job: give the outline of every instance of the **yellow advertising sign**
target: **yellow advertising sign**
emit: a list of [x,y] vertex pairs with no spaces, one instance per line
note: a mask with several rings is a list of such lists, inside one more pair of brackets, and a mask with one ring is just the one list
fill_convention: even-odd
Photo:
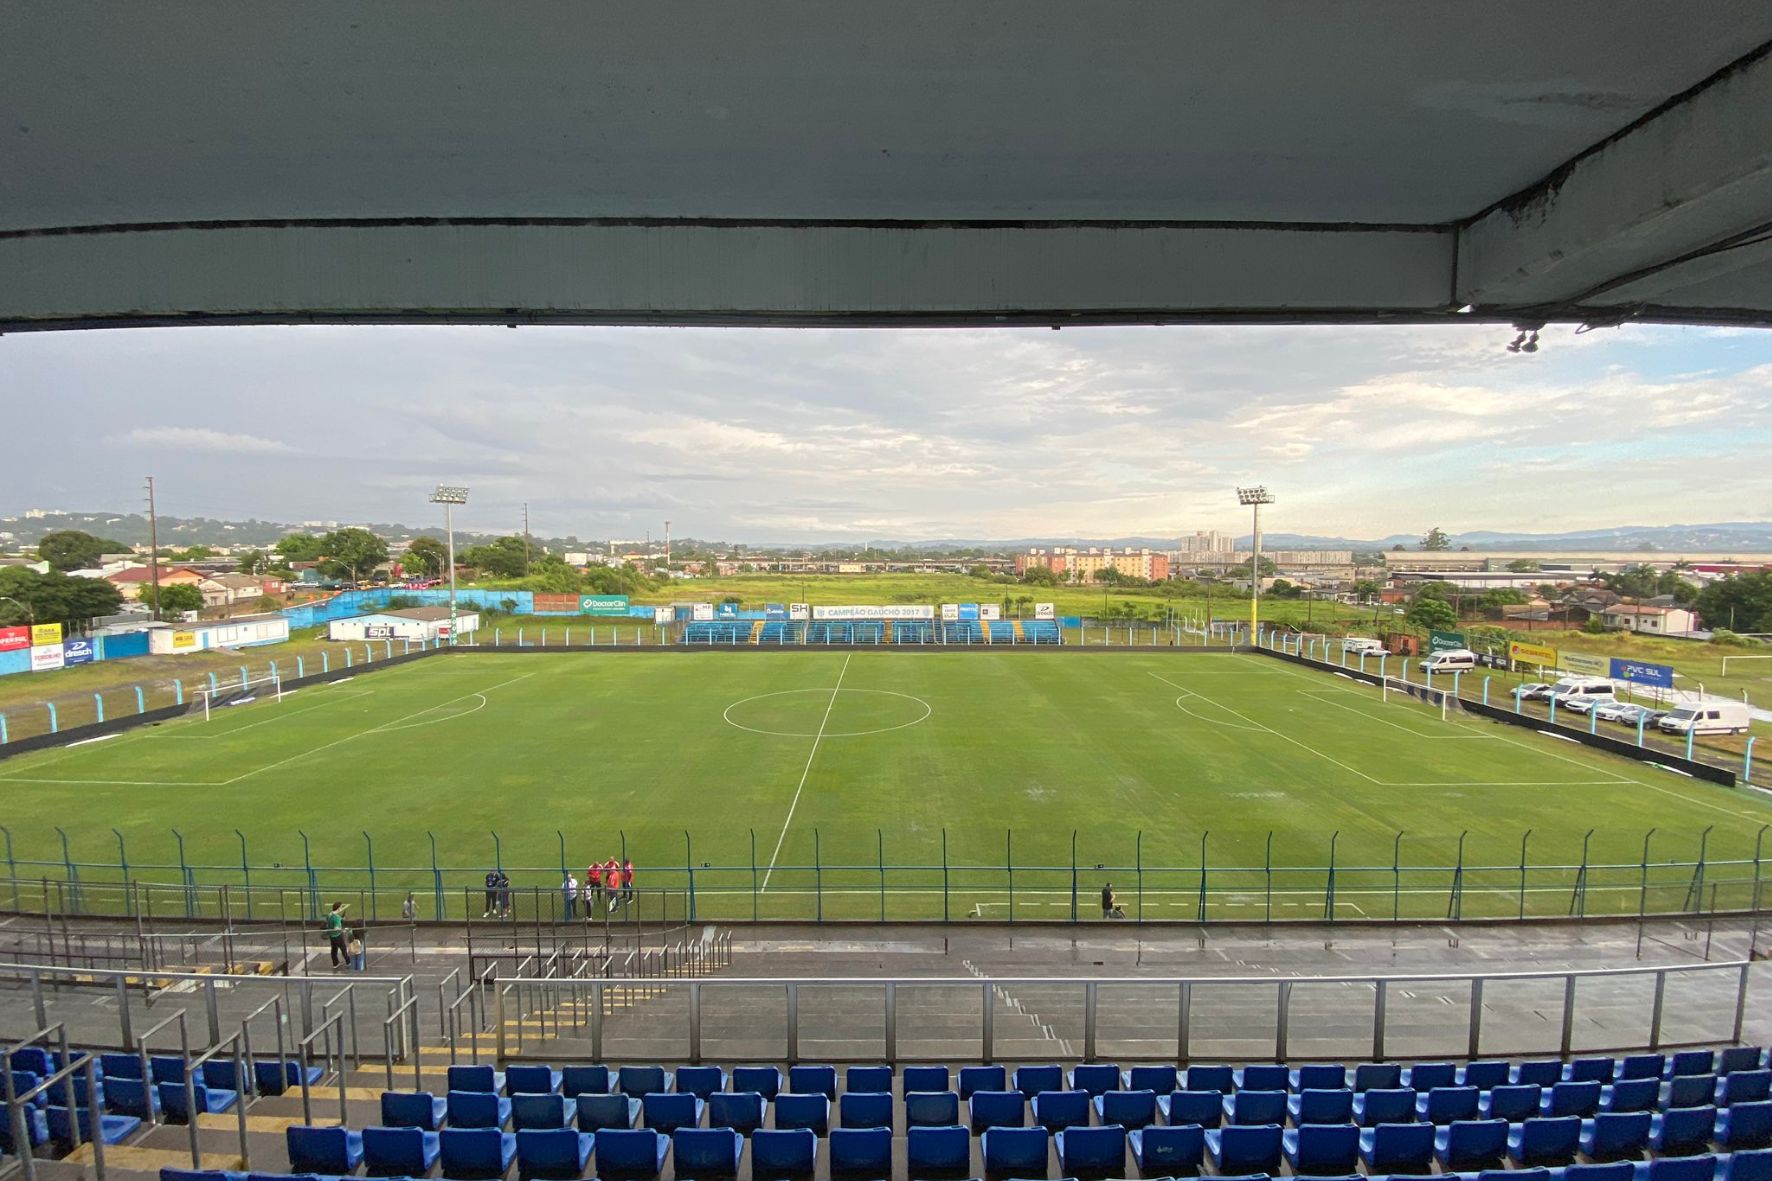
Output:
[[1544,668],[1557,668],[1559,656],[1555,648],[1533,644],[1517,642],[1509,642],[1509,656],[1511,662],[1532,664]]
[[197,647],[197,633],[185,631],[175,631],[172,636],[171,646],[174,650],[187,649],[193,649]]
[[31,641],[33,646],[42,646],[54,644],[59,645],[63,639],[63,624],[59,623],[32,625]]
[[1584,675],[1606,677],[1610,675],[1611,667],[1609,658],[1577,653],[1562,653],[1560,665],[1567,672]]

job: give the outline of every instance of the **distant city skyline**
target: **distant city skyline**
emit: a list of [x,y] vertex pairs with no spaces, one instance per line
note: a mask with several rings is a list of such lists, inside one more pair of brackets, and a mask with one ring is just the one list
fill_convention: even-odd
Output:
[[1247,534],[1235,486],[1265,482],[1279,498],[1263,522],[1273,532],[1356,538],[1426,531],[1557,532],[1622,524],[1772,520],[1772,335],[1752,330],[1634,326],[1586,333],[1550,328],[1537,355],[1506,354],[1507,332],[1487,324],[1437,327],[1215,327],[941,330],[375,327],[196,328],[12,335],[0,340],[0,382],[8,391],[8,432],[27,441],[0,471],[0,506],[133,511],[143,474],[157,475],[161,512],[175,516],[429,523],[428,490],[441,479],[473,489],[457,527],[480,532],[514,532],[526,500],[537,535],[638,538],[672,520],[676,536],[776,544],[955,539],[1178,537],[1200,530]]

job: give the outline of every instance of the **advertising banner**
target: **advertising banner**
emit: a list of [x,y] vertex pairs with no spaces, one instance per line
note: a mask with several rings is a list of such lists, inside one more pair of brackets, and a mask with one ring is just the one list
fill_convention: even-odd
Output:
[[765,604],[765,619],[771,621],[784,621],[788,618],[787,607],[782,604]]
[[802,603],[790,603],[789,608],[789,619],[803,621],[811,619],[811,610],[808,604]]
[[734,619],[738,618],[739,604],[731,601],[724,601],[716,605],[716,616],[721,619]]
[[1434,630],[1430,632],[1429,647],[1430,653],[1459,649],[1464,649],[1468,648],[1466,636],[1463,632]]
[[172,636],[171,647],[175,650],[195,650],[198,646],[196,633],[185,631],[175,631]]
[[943,621],[953,622],[958,620],[960,616],[960,609],[958,604],[942,604],[940,610],[940,616]]
[[394,626],[387,624],[365,625],[364,632],[366,640],[390,639],[394,637]]
[[1611,673],[1611,662],[1609,658],[1573,652],[1562,652],[1559,666],[1568,672],[1588,676],[1610,677]]
[[673,609],[669,606],[657,606],[652,609],[654,624],[663,625],[673,622]]
[[999,604],[979,604],[979,617],[981,621],[996,621],[1001,619],[1001,608]]
[[931,620],[934,616],[934,608],[924,605],[840,605],[836,606],[816,606],[812,608],[813,619],[838,621],[869,620]]
[[697,621],[712,621],[715,617],[715,609],[712,603],[697,603],[692,606],[692,620]]
[[1034,608],[1034,619],[1039,620],[1055,620],[1055,605],[1051,603],[1035,603]]
[[960,621],[978,621],[980,617],[979,612],[979,605],[975,603],[963,603],[958,605],[958,617]]
[[0,628],[0,652],[19,650],[31,646],[31,628],[23,626]]
[[36,645],[31,648],[31,671],[46,671],[64,668],[64,654],[62,646],[58,643],[54,645]]
[[1516,663],[1532,664],[1544,668],[1558,667],[1558,651],[1551,647],[1515,641],[1509,644],[1508,653],[1511,660]]
[[599,616],[626,616],[628,612],[628,595],[580,595],[579,600],[579,611],[584,614]]
[[1663,688],[1673,688],[1674,671],[1671,666],[1618,658],[1610,660],[1610,678]]
[[33,646],[50,645],[60,645],[63,640],[63,624],[59,623],[38,624],[31,627],[31,642]]
[[92,640],[84,638],[68,639],[63,645],[64,665],[70,666],[94,662],[98,656]]
[[538,614],[578,614],[581,610],[581,598],[578,594],[538,593],[533,594],[532,610]]

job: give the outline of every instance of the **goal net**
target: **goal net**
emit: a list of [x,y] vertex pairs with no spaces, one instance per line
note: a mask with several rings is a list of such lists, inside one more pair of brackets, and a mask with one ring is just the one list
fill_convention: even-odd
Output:
[[268,675],[263,677],[198,691],[204,719],[209,721],[213,709],[227,708],[264,700],[282,702],[283,694],[280,675]]
[[1460,708],[1457,696],[1450,691],[1436,688],[1391,677],[1384,677],[1381,684],[1381,698],[1387,702],[1394,694],[1406,701],[1412,699],[1429,707],[1439,714],[1442,720],[1449,720],[1451,712]]

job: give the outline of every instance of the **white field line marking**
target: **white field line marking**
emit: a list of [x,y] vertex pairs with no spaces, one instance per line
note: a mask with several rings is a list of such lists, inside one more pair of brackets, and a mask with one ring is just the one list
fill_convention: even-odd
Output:
[[[1448,897],[1451,882],[1444,887],[1410,887],[1397,890],[1381,887],[1344,888],[1338,885],[1336,892],[1338,903],[1349,895],[1383,897],[1394,895]],[[1260,889],[1236,887],[1225,891],[1229,898],[1214,889],[1209,902],[1214,906],[1261,905],[1267,895]],[[1464,895],[1493,895],[1515,899],[1519,892],[1516,886],[1465,886]],[[1292,896],[1319,901],[1325,896],[1322,888],[1276,888],[1271,894],[1277,900]],[[1574,867],[1568,867],[1571,882],[1562,885],[1528,886],[1525,893],[1568,896],[1573,888]],[[1197,898],[1198,890],[1190,889],[1145,889],[1145,899],[1170,897]],[[1640,893],[1638,884],[1587,885],[1586,893]],[[940,887],[886,887],[886,895],[942,895]],[[697,895],[749,896],[750,890],[744,887],[697,887]],[[821,893],[826,896],[846,895],[879,897],[878,888],[825,888]],[[946,892],[951,897],[1006,893],[1003,888],[975,887],[955,887]],[[1053,896],[1069,899],[1069,890],[1018,890],[1016,898]],[[1079,911],[1098,906],[1098,891],[1078,889]],[[819,895],[819,890],[805,888],[777,888],[778,897]],[[1687,882],[1651,882],[1648,889],[1684,889]],[[1752,878],[1732,879],[1727,885],[1742,886],[1751,884]],[[1448,866],[1432,870],[1451,876],[1454,867]],[[1649,918],[1675,919],[1682,916],[1650,914]],[[1007,906],[1007,901],[979,903],[988,906]],[[1040,905],[1069,905],[1065,903],[1040,903]]]
[[1327,690],[1310,690],[1300,689],[1298,693],[1326,705],[1360,715],[1374,721],[1417,737],[1431,739],[1454,738],[1481,738],[1489,736],[1473,733],[1432,733],[1406,726],[1379,716],[1369,711],[1332,700]]
[[766,892],[772,872],[775,866],[787,832],[826,728],[853,653],[847,653],[836,683],[833,688],[822,720],[795,791],[776,846],[758,892]]
[[248,777],[276,768],[331,748],[354,739],[378,732],[432,712],[455,701],[487,693],[535,675],[542,670],[538,669],[499,683],[477,693],[467,693],[438,704],[392,720],[379,726],[349,735],[267,765],[243,773],[223,782],[220,786],[228,786]]
[[[390,724],[379,727],[371,733],[386,733],[439,724],[468,716],[487,707],[488,701],[483,692],[476,692],[466,696],[478,699],[478,704],[467,710],[422,721],[416,721],[398,725]],[[425,712],[435,712],[443,707],[439,706]],[[467,698],[458,698],[454,700],[464,700]]]
[[[1262,724],[1237,711],[1231,709],[1196,691],[1195,696],[1259,729],[1291,743],[1374,784],[1389,786],[1372,776],[1358,769],[1315,750],[1302,742]],[[1178,689],[1186,688],[1154,673],[1149,673],[1155,678]]]
[[76,741],[72,743],[68,744],[70,748],[88,745],[113,739],[121,736],[121,732],[116,732]]
[[158,739],[167,738],[212,740],[225,739],[235,734],[328,706],[335,702],[358,699],[373,694],[373,689],[359,689],[346,693],[327,696],[325,700],[296,709],[279,711],[272,716],[237,727],[212,730],[205,728],[199,733],[163,732],[156,731],[147,733],[143,736]]

